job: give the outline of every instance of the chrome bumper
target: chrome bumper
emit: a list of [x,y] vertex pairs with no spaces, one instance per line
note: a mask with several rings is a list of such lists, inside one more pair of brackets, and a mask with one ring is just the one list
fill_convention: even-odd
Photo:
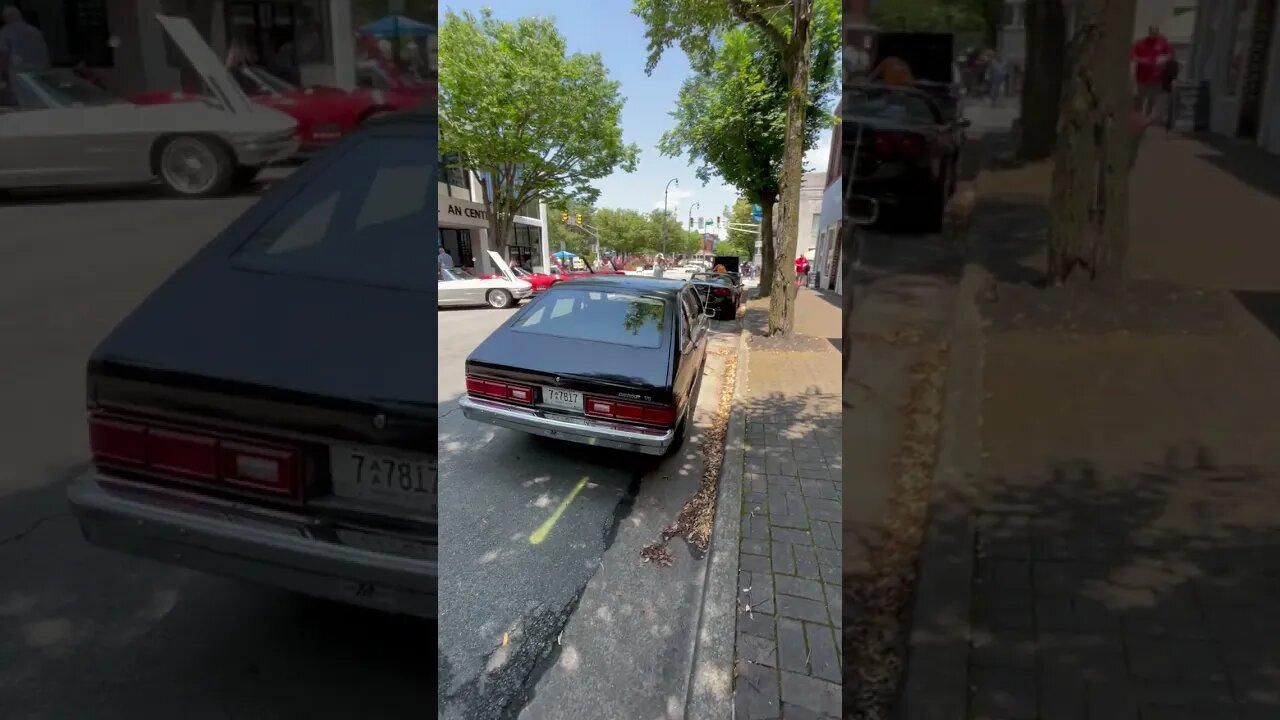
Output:
[[653,455],[664,455],[675,439],[675,429],[660,433],[650,433],[622,429],[593,423],[589,424],[586,420],[544,411],[536,408],[520,409],[463,396],[459,402],[465,417],[471,420],[550,438],[591,445]]
[[237,165],[258,167],[284,161],[292,157],[298,152],[300,144],[297,139],[292,137],[287,139],[243,141],[234,145]]
[[320,529],[320,523],[313,519],[212,498],[89,474],[74,480],[68,491],[68,500],[87,541],[98,546],[218,575],[279,587],[299,593],[395,613],[433,619],[437,612],[438,561],[395,555],[320,539],[311,530]]

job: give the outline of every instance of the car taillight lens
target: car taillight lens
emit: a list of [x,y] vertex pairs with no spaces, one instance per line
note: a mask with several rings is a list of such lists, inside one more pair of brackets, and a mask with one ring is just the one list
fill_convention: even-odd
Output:
[[731,294],[729,290],[725,288],[715,288],[713,291],[714,295],[720,297],[727,297]]
[[902,157],[910,159],[915,159],[924,155],[927,150],[927,146],[922,137],[911,133],[891,132],[883,132],[876,135],[873,145],[876,154],[882,157]]
[[670,427],[675,424],[676,412],[674,407],[645,405],[622,402],[611,399],[587,396],[585,400],[585,412],[588,416],[665,427]]
[[200,431],[179,429],[95,414],[89,417],[90,450],[95,464],[147,471],[183,479],[214,483],[227,483],[282,496],[295,495],[299,487],[301,466],[297,449],[243,440]]
[[466,377],[466,388],[469,395],[474,395],[527,405],[534,405],[535,393],[532,387],[470,376]]

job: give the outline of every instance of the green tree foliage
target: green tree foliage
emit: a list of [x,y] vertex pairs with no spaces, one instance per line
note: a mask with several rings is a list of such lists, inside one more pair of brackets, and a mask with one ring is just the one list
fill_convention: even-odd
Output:
[[549,18],[524,18],[514,21],[498,20],[486,9],[479,15],[448,12],[439,31],[439,152],[461,156],[463,163],[479,172],[494,246],[502,253],[512,233],[517,209],[539,200],[558,207],[573,201],[591,204],[599,193],[590,183],[618,171],[633,172],[639,153],[638,147],[624,142],[619,121],[624,100],[598,54],[567,54],[564,38]]
[[989,26],[985,15],[984,0],[882,0],[872,7],[871,16],[876,24],[887,30],[912,30],[950,32],[980,31],[986,36]]
[[[779,54],[753,26],[743,26],[726,31],[709,67],[685,80],[672,115],[677,124],[663,135],[658,149],[667,156],[687,155],[697,177],[705,184],[718,175],[760,206],[766,221],[761,238],[766,273],[771,275],[774,253],[772,218],[779,191],[785,148],[789,82]],[[803,141],[806,151],[815,146],[821,132],[832,125],[834,119],[827,107],[838,85],[837,55],[840,39],[839,34],[816,33],[811,48],[811,73]],[[767,296],[768,284],[761,289]]]
[[758,234],[746,230],[732,228],[732,224],[753,224],[752,211],[752,202],[746,198],[738,198],[731,209],[727,209],[725,214],[730,224],[725,244],[733,248],[733,253],[745,259],[753,259],[755,251],[754,246]]
[[680,46],[697,72],[714,72],[716,59],[726,34],[743,26],[751,26],[776,54],[787,80],[783,161],[780,174],[778,225],[782,243],[775,243],[771,259],[774,269],[770,291],[769,334],[788,333],[792,329],[795,291],[793,263],[799,228],[800,187],[802,183],[806,117],[809,110],[814,38],[830,38],[834,60],[841,33],[841,6],[837,0],[634,0],[633,12],[646,23],[649,54],[646,70],[652,71],[668,48]]

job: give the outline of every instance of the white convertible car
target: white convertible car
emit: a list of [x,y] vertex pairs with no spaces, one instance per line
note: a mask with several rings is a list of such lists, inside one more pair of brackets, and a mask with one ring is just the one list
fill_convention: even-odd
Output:
[[0,92],[0,190],[50,188],[75,186],[141,184],[157,181],[172,194],[188,197],[218,196],[253,179],[264,166],[291,157],[297,150],[296,121],[284,113],[252,103],[186,18],[157,15],[157,20],[203,79],[211,102],[137,106],[109,94],[70,71],[58,69],[18,75],[8,93]]
[[476,278],[460,270],[440,268],[438,276],[438,306],[475,306],[486,305],[498,309],[507,308],[532,295],[532,285],[528,282],[518,279],[513,271],[496,252],[489,250],[488,255],[502,277],[487,279]]

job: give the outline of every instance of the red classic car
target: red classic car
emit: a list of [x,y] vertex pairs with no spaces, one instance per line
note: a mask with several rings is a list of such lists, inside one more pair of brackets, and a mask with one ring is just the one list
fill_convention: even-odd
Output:
[[614,275],[625,275],[625,271],[617,270],[611,267],[597,271],[589,269],[581,270],[573,270],[560,265],[553,265],[548,273],[561,280],[565,280],[580,277],[590,277],[597,274]]
[[[331,144],[372,117],[418,106],[434,95],[433,86],[384,77],[380,78],[382,88],[358,87],[350,91],[332,87],[318,86],[297,87],[257,66],[242,66],[230,72],[247,95],[256,102],[288,114],[298,122],[297,137],[304,155]],[[130,97],[131,102],[138,105],[149,105],[204,100],[201,94],[187,91],[139,93]]]
[[[530,272],[519,267],[511,267],[512,271],[519,279],[529,283],[533,286],[533,293],[536,295],[546,290],[564,278],[559,277],[553,274],[535,273]],[[481,275],[479,279],[503,279],[505,276],[498,274]]]

